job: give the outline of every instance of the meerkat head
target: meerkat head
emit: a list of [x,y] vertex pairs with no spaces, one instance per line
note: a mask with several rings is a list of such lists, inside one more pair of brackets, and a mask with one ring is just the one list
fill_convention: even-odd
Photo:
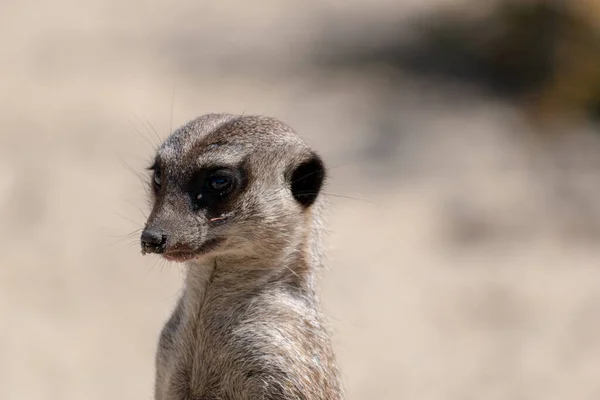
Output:
[[239,117],[225,114],[210,114],[199,118],[176,130],[159,148],[151,168],[151,192],[152,209],[141,237],[142,254],[157,253],[172,261],[185,261],[228,254],[259,258],[287,251],[292,254],[302,244],[325,178],[325,168],[321,158],[304,144],[288,126],[272,118],[248,116]]

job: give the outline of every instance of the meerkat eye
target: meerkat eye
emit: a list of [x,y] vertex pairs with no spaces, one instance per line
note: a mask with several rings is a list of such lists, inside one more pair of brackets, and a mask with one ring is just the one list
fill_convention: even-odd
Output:
[[147,168],[150,171],[152,171],[152,186],[155,190],[161,186],[162,182],[162,176],[160,167],[157,160],[156,160],[151,166]]
[[153,183],[158,187],[162,186],[161,185],[161,172],[159,169],[155,169],[154,171],[153,178]]
[[219,203],[231,195],[235,193],[243,181],[240,170],[225,168],[220,168],[207,171],[200,171],[190,180],[189,187],[189,193],[192,199],[194,209],[218,207]]
[[232,185],[232,181],[231,177],[224,175],[220,174],[218,175],[214,175],[210,177],[206,180],[206,186],[209,191],[222,193],[228,191]]

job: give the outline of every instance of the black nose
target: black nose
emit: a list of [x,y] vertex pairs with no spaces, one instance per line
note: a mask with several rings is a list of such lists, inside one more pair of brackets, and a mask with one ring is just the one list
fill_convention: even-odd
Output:
[[160,253],[164,252],[167,239],[167,236],[160,230],[151,228],[147,228],[142,232],[141,239],[142,253],[150,252],[148,253]]

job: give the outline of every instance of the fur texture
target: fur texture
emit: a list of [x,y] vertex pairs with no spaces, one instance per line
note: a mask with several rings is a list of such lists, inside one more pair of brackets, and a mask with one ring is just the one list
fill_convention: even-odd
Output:
[[190,122],[173,133],[159,149],[153,167],[152,209],[142,239],[143,253],[154,252],[174,261],[186,261],[187,273],[184,292],[161,334],[156,359],[155,400],[273,400],[277,399],[336,400],[343,398],[337,367],[315,289],[315,275],[321,266],[322,200],[319,195],[325,176],[325,168],[319,156],[305,145],[288,126],[277,120],[265,117],[209,114]]

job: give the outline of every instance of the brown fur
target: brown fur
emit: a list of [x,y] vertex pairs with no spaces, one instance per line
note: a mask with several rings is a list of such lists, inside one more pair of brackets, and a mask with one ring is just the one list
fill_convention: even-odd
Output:
[[[187,275],[184,292],[171,317],[162,330],[157,353],[155,400],[215,400],[278,399],[337,400],[342,398],[342,390],[328,332],[324,324],[315,287],[315,276],[321,265],[322,200],[318,194],[321,186],[318,177],[324,176],[319,157],[302,142],[288,126],[272,118],[211,114],[198,118],[174,132],[158,150],[155,169],[160,169],[160,185],[152,190],[153,209],[146,225],[146,230],[159,229],[165,239],[161,247],[143,247],[144,252],[155,252],[187,259]],[[240,171],[238,186],[228,197],[194,207],[195,188],[188,182],[205,182],[196,175],[215,166],[226,166]],[[292,184],[300,178],[308,178],[302,192]],[[318,161],[303,169],[298,169],[308,160]]]

